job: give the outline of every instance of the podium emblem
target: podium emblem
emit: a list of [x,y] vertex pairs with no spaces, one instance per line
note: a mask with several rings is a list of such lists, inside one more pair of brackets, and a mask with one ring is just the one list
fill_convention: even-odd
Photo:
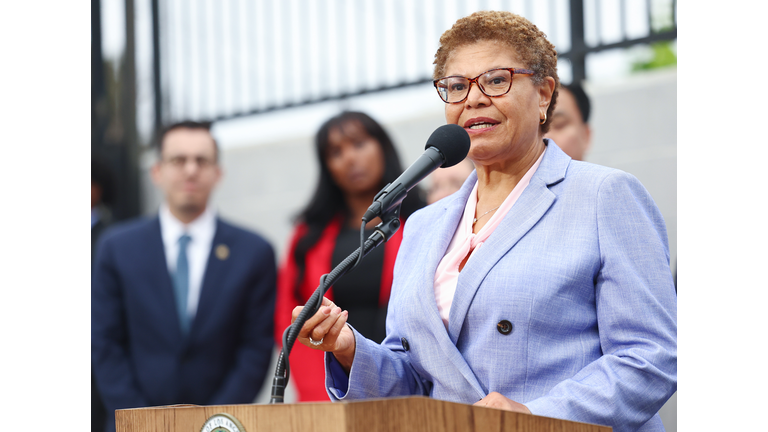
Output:
[[201,428],[200,432],[246,432],[244,427],[242,425],[234,416],[224,413],[220,413],[209,417]]

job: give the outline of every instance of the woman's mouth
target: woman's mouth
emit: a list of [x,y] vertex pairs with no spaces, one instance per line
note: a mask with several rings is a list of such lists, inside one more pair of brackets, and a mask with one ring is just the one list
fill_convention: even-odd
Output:
[[500,123],[496,120],[489,118],[473,118],[464,123],[464,129],[471,133],[484,132],[488,131],[492,129]]

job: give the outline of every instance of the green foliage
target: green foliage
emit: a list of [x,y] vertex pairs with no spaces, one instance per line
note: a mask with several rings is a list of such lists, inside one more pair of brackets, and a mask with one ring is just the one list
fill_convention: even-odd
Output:
[[672,41],[665,41],[651,44],[651,54],[649,58],[640,59],[633,62],[631,69],[633,72],[647,70],[662,68],[672,66],[676,66],[677,62],[677,56],[671,47]]

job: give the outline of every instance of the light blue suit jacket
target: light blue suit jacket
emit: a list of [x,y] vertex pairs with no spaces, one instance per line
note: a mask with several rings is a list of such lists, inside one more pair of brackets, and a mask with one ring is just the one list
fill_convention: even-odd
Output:
[[[438,315],[433,286],[436,269],[450,243],[477,178],[473,172],[460,191],[412,215],[405,225],[404,237],[396,263],[387,320],[387,338],[380,346],[356,333],[356,352],[347,387],[337,384],[328,372],[326,382],[332,400],[418,395],[471,404],[493,391],[526,405],[533,414],[612,426],[616,432],[665,430],[657,412],[676,390],[676,295],[670,270],[666,228],[662,216],[648,193],[636,178],[622,171],[572,160],[550,141],[542,162],[522,195],[491,236],[466,264],[460,275],[450,312],[448,331]],[[512,324],[512,332],[503,335],[496,325],[505,319]],[[327,368],[335,360],[326,356]]]

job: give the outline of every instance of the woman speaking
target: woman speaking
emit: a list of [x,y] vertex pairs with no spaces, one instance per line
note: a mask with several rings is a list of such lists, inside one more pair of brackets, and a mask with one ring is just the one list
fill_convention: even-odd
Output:
[[[387,336],[381,344],[365,339],[346,322],[351,315],[325,298],[319,311],[306,322],[299,334],[300,343],[326,352],[326,386],[333,401],[418,395],[551,417],[612,426],[615,431],[664,431],[658,411],[676,389],[676,296],[669,264],[666,227],[650,195],[631,174],[571,159],[551,140],[544,139],[557,98],[556,49],[531,22],[508,12],[479,12],[461,19],[442,35],[435,59],[434,84],[445,107],[446,121],[462,126],[472,138],[468,156],[477,168],[457,193],[410,216],[396,261],[387,319]],[[294,320],[302,307],[293,310]]]

